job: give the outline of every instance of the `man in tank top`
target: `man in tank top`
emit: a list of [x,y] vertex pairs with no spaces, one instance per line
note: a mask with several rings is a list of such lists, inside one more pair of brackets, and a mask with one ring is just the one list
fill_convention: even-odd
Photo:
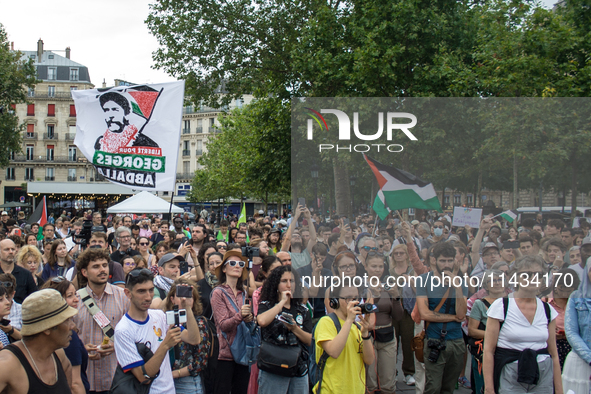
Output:
[[71,365],[62,349],[69,345],[74,324],[71,318],[79,312],[73,308],[69,307],[59,292],[53,289],[46,289],[34,293],[25,299],[22,305],[22,340],[7,346],[0,351],[0,392],[10,394],[24,394],[31,393],[58,394],[71,393]]

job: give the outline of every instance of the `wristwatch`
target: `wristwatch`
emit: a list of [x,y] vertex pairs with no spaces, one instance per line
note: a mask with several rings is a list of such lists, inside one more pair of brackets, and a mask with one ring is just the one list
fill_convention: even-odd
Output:
[[363,337],[362,335],[362,340],[367,340],[371,339],[371,335],[366,336],[368,337]]

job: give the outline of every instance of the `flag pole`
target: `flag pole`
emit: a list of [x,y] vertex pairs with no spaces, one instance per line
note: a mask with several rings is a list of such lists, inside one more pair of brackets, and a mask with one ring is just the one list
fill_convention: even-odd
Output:
[[376,214],[376,218],[374,222],[374,226],[372,234],[372,237],[374,237],[376,233],[377,229],[377,224],[379,216],[379,215]]
[[169,209],[169,219],[172,223],[172,218],[171,213],[173,204],[174,192],[175,191],[172,191],[170,204]]

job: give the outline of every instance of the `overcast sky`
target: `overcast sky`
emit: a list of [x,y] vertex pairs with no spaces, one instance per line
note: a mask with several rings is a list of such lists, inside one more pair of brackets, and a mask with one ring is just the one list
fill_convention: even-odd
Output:
[[[15,0],[0,0],[0,21],[8,34],[9,41],[13,41],[17,50],[35,50],[39,37],[43,40],[45,50],[64,50],[68,45],[71,49],[71,59],[88,67],[92,83],[99,88],[105,78],[107,86],[112,86],[115,78],[122,79],[137,83],[157,83],[175,80],[162,71],[153,69],[152,53],[157,47],[156,39],[150,34],[144,22],[149,13],[149,0]],[[549,8],[555,0],[542,0],[543,4]],[[64,52],[57,53],[65,57]]]

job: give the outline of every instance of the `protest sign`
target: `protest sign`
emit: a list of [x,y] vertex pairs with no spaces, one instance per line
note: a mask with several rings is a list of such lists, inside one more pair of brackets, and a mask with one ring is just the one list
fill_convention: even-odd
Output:
[[454,207],[452,226],[463,227],[467,225],[473,228],[479,228],[482,214],[482,209],[478,208]]

